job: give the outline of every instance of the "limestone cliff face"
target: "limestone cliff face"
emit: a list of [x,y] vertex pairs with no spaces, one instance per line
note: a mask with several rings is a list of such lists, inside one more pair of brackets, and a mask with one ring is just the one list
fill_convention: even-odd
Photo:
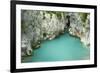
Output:
[[[40,43],[44,40],[51,40],[55,38],[61,34],[64,33],[70,33],[70,34],[80,38],[80,39],[85,45],[89,45],[90,44],[89,39],[89,23],[90,25],[89,20],[89,16],[90,18],[89,14],[85,13],[79,13],[65,12],[61,12],[45,11],[38,11],[26,10],[22,10],[21,13],[21,41],[22,43],[21,48],[22,52],[22,56],[29,55],[31,55],[32,50],[33,50],[36,48],[40,47]],[[31,48],[35,48],[33,49]]]
[[69,13],[70,19],[70,24],[69,33],[72,35],[79,37],[81,41],[85,46],[89,47],[90,43],[90,15],[85,13]]

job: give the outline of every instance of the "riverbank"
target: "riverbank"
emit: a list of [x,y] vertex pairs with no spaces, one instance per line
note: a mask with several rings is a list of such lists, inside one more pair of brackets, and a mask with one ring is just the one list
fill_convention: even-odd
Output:
[[85,47],[84,46],[81,42],[79,38],[75,37],[73,37],[67,33],[63,33],[65,34],[61,35],[58,37],[52,40],[45,40],[45,41],[41,43],[41,47],[37,49],[32,52],[32,56],[26,57],[24,58],[22,62],[26,63],[29,62],[44,62],[59,61],[67,61],[71,60],[69,61],[74,60],[72,61],[77,60],[82,60],[89,59],[90,53],[89,55],[90,51],[88,47],[88,49]]

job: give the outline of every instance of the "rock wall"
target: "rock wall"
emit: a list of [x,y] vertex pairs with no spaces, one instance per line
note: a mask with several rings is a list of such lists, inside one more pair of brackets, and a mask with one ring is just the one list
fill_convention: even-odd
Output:
[[55,38],[61,34],[66,33],[70,33],[72,35],[80,38],[81,42],[85,43],[84,44],[89,46],[89,23],[90,25],[89,20],[89,16],[90,18],[89,14],[85,13],[79,13],[65,12],[61,12],[45,11],[38,11],[26,10],[22,10],[21,13],[21,43],[22,41],[21,45],[21,49],[22,53],[21,54],[22,56],[31,55],[32,51],[39,47],[40,47],[41,42],[45,40],[51,40]]
[[82,43],[87,47],[91,46],[90,45],[90,14],[82,13],[69,13],[70,19],[70,25],[69,32],[71,35],[79,37]]

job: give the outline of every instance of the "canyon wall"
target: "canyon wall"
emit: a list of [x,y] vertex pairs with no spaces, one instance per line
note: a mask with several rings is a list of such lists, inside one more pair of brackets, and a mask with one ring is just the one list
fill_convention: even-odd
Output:
[[80,38],[80,41],[87,47],[91,46],[90,45],[90,24],[89,26],[90,22],[90,17],[89,13],[83,13],[73,12],[75,13],[71,12],[65,12],[49,11],[37,11],[33,10],[35,11],[29,10],[22,10],[21,13],[21,55],[24,56],[31,55],[32,51],[41,46],[42,41],[49,40],[51,40],[61,35],[61,34],[68,33],[72,36],[74,36]]

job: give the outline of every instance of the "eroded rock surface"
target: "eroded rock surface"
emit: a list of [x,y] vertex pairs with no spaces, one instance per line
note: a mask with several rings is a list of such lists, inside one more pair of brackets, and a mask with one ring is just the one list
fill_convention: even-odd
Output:
[[90,43],[90,37],[89,39],[90,35],[90,30],[89,26],[90,22],[89,14],[85,13],[80,13],[76,12],[78,13],[66,12],[61,12],[45,11],[38,11],[26,10],[22,10],[21,13],[21,41],[22,45],[21,43],[22,56],[29,55],[31,55],[33,49],[37,48],[42,46],[40,45],[42,41],[47,40],[51,40],[55,38],[61,34],[66,33],[68,33],[72,35],[80,38],[81,42],[85,45],[89,47]]

